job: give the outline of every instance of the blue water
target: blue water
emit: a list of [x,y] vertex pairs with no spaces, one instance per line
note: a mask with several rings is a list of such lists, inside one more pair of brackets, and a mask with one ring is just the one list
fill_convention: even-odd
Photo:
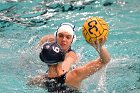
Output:
[[0,93],[47,93],[47,91],[41,88],[37,87],[30,87],[26,85],[26,83],[29,77],[33,76],[46,71],[47,70],[47,66],[41,62],[38,57],[39,49],[35,48],[37,43],[40,38],[46,34],[50,34],[54,33],[59,24],[63,22],[70,22],[75,24],[76,28],[77,42],[72,46],[81,57],[81,61],[77,65],[81,65],[97,57],[97,52],[89,45],[85,41],[82,35],[81,30],[83,23],[87,18],[93,16],[97,16],[101,17],[106,20],[109,25],[110,29],[108,39],[105,45],[109,51],[112,59],[110,63],[104,68],[102,70],[82,82],[81,90],[85,93],[140,93],[140,52],[140,28],[139,24],[140,20],[140,4],[139,0],[79,0],[62,0],[4,0],[0,0]]

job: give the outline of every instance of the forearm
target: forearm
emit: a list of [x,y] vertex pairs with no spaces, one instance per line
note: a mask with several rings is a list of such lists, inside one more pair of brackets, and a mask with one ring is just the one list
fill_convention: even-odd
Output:
[[103,63],[108,63],[110,60],[111,59],[108,51],[105,47],[101,46],[103,47],[100,49],[100,52],[98,52],[101,60]]
[[41,45],[46,42],[48,41],[49,42],[53,42],[55,39],[54,35],[49,34],[44,36],[40,39],[39,44]]

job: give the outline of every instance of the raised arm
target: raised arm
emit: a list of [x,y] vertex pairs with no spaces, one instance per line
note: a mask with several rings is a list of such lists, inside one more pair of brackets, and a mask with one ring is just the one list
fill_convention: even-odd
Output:
[[87,77],[88,76],[92,75],[93,74],[107,64],[110,60],[110,56],[108,50],[103,46],[106,41],[106,38],[102,38],[101,42],[98,41],[94,42],[94,40],[91,44],[91,46],[93,46],[99,54],[99,58],[98,58],[95,60],[93,60],[88,63],[82,67],[81,68],[82,71],[80,71],[81,77],[81,79],[83,79]]
[[[81,81],[86,78],[93,74],[99,70],[103,67],[110,61],[110,57],[109,53],[105,47],[103,46],[106,40],[106,39],[103,38],[101,42],[99,44],[98,40],[97,42],[92,42],[91,45],[92,46],[96,49],[99,54],[99,58],[98,58],[95,60],[90,61],[86,64],[82,66],[77,68],[70,72],[70,74],[68,74],[68,78],[67,79],[68,81],[71,80],[74,82],[77,82],[77,84],[80,84]],[[71,81],[70,84],[72,83]]]

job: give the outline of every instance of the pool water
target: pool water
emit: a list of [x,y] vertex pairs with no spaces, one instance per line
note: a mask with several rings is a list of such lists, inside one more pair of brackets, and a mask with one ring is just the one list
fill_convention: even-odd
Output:
[[47,93],[47,90],[37,87],[30,87],[26,85],[28,78],[30,77],[46,71],[48,66],[41,62],[38,56],[39,50],[40,49],[36,49],[36,45],[41,37],[47,34],[53,34],[59,25],[63,22],[70,22],[75,24],[76,28],[77,42],[71,47],[81,56],[81,61],[77,65],[81,65],[88,62],[88,61],[96,58],[98,54],[91,46],[87,44],[83,37],[81,28],[84,21],[88,18],[92,16],[98,16],[103,18],[109,25],[110,29],[108,39],[105,45],[110,53],[111,57],[111,62],[104,68],[100,71],[83,81],[81,89],[84,93],[140,93],[140,52],[140,28],[139,24],[140,20],[140,2],[137,0],[0,0],[0,93]]

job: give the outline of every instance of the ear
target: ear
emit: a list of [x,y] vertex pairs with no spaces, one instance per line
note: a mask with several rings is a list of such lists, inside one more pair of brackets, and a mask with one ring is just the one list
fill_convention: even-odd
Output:
[[72,44],[74,44],[76,41],[76,35],[73,36]]
[[57,41],[57,31],[54,32],[55,41]]

